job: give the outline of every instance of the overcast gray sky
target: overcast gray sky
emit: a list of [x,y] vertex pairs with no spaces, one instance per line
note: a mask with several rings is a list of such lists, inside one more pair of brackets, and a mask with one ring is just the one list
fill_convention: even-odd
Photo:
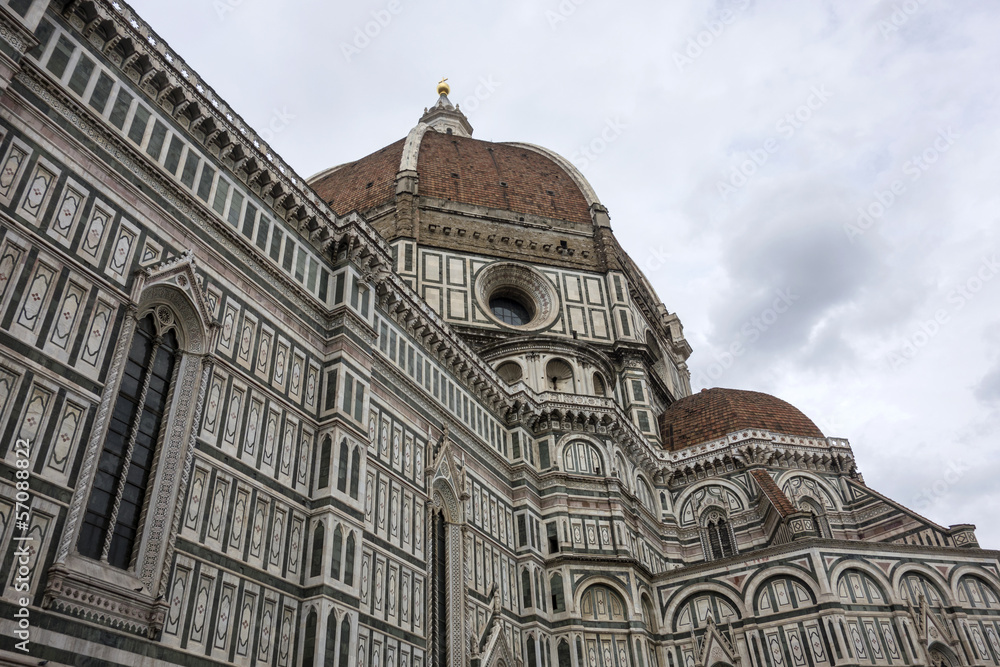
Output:
[[676,2],[367,0],[358,2],[235,0],[136,0],[132,6],[252,127],[274,129],[269,145],[303,176],[366,155],[404,136],[435,98],[435,83],[445,75],[480,139],[541,143],[576,162],[610,210],[615,235],[651,279],[667,308],[679,314],[695,352],[690,361],[695,387],[724,386],[770,392],[800,407],[828,435],[850,438],[867,484],[943,525],[976,523],[981,545],[1000,549],[1000,187],[1000,39],[1000,3],[927,0],[820,2]]

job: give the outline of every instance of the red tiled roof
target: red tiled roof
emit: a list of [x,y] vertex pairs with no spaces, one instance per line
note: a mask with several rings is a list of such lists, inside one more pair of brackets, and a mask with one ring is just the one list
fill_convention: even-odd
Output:
[[[581,190],[567,172],[547,156],[526,148],[427,131],[422,138],[417,164],[420,195],[475,205],[573,222],[590,223],[591,218],[587,201]],[[343,166],[313,182],[312,187],[340,216],[355,210],[362,212],[392,201],[395,191],[395,182],[405,141],[401,140],[366,157]]]
[[574,222],[589,223],[591,219],[586,199],[574,180],[558,165],[546,156],[529,149],[505,144],[488,142],[430,131],[425,134],[421,146],[418,161],[421,194],[453,201]]
[[665,448],[672,450],[678,450],[722,437],[731,432],[748,429],[766,430],[788,435],[818,438],[825,437],[816,425],[798,409],[785,401],[764,393],[733,389],[711,388],[680,399],[668,407],[659,418]]
[[797,511],[787,497],[776,484],[774,480],[768,472],[762,469],[753,469],[750,473],[763,493],[778,512],[780,516],[785,517]]
[[405,138],[357,161],[342,166],[332,173],[323,176],[311,184],[313,189],[339,215],[345,215],[355,210],[362,212],[391,201],[395,193],[395,179],[399,169]]

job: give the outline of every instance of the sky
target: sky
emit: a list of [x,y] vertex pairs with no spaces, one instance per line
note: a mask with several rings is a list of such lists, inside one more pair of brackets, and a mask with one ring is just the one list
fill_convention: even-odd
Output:
[[694,351],[689,361],[694,389],[719,386],[770,392],[798,406],[826,435],[850,439],[866,484],[942,525],[974,523],[981,546],[1000,549],[1000,172],[1000,3],[927,0],[600,2],[596,0],[521,1],[367,0],[348,2],[237,0],[136,0],[131,4],[140,16],[303,177],[361,157],[405,136],[436,98],[435,85],[444,76],[480,139],[541,144],[574,161],[609,209],[616,237],[646,273],[669,311],[678,313]]

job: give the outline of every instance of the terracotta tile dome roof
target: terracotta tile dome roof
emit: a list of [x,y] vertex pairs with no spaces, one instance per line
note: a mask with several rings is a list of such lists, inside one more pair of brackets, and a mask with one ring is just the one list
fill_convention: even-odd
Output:
[[405,140],[404,138],[357,161],[340,166],[333,171],[319,176],[311,185],[319,196],[339,215],[345,215],[355,210],[363,212],[392,201],[395,191],[395,178],[399,168]]
[[711,388],[682,398],[669,406],[659,419],[665,449],[678,450],[722,437],[732,432],[747,429],[761,429],[788,435],[816,438],[824,438],[823,433],[810,419],[794,406],[785,401],[765,393],[751,391],[721,388]]
[[[429,130],[421,137],[417,161],[420,195],[491,208],[579,223],[592,223],[588,200],[577,183],[564,167],[542,152],[522,145],[488,142],[458,135]],[[363,158],[316,177],[310,185],[340,216],[355,210],[362,212],[391,202],[395,194],[395,178],[400,169],[405,140],[401,140]]]

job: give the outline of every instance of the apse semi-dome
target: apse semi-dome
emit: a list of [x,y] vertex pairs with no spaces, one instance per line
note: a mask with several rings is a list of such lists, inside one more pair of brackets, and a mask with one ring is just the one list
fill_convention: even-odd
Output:
[[762,392],[722,388],[710,388],[677,400],[662,413],[659,421],[665,449],[678,450],[722,437],[732,432],[750,429],[765,430],[787,435],[815,438],[825,437],[816,424],[797,408],[784,400]]

